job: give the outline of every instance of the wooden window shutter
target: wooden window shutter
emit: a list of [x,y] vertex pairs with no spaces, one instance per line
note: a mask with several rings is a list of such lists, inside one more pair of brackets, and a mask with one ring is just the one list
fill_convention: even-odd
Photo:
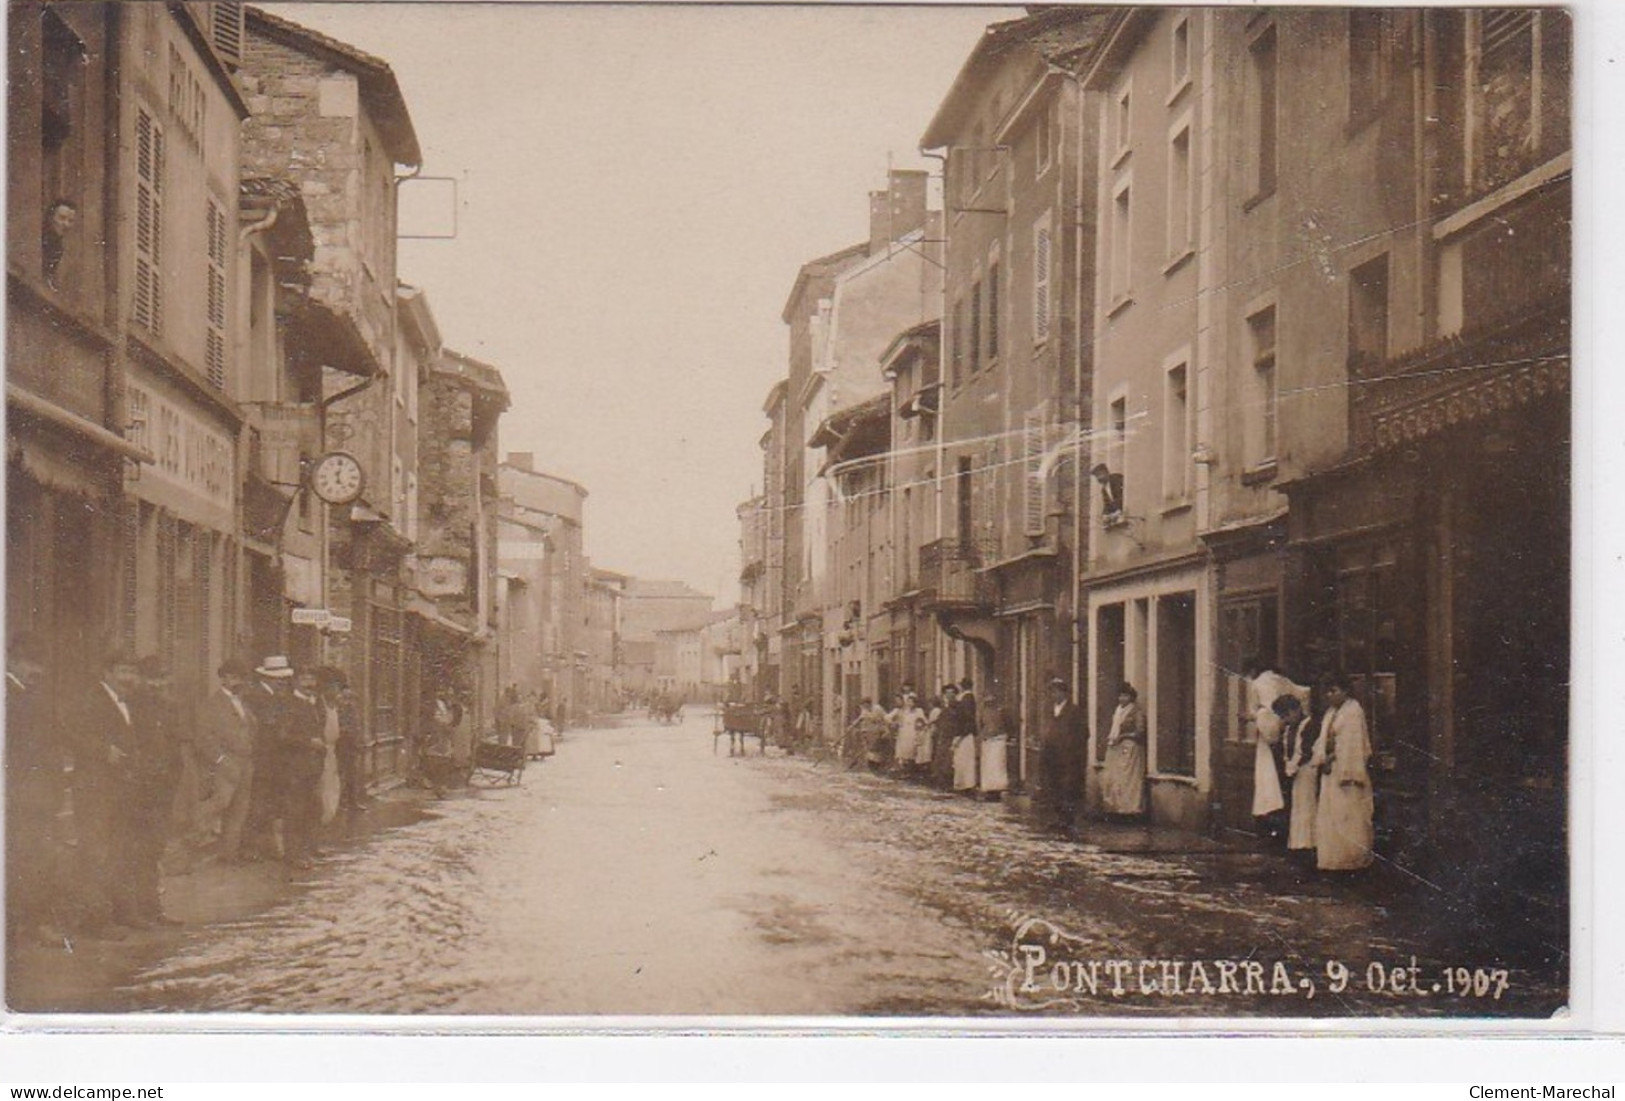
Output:
[[1051,273],[1052,232],[1047,222],[1036,229],[1034,243],[1034,341],[1038,342],[1049,338],[1051,322]]
[[1044,536],[1046,528],[1046,478],[1043,469],[1045,446],[1047,407],[1046,403],[1025,414],[1023,436],[1024,504],[1024,534],[1033,537]]
[[222,60],[233,66],[241,65],[244,24],[243,2],[223,2],[211,3],[210,36],[213,47]]
[[136,644],[137,620],[138,564],[141,526],[140,513],[143,506],[136,500],[127,497],[123,515],[120,562],[121,569],[120,600],[120,641],[124,650],[133,652]]
[[164,135],[149,113],[138,109],[136,125],[136,219],[132,321],[156,335],[163,332],[163,279],[162,275]]
[[217,389],[224,390],[226,381],[225,342],[224,335],[226,316],[226,278],[225,274],[227,229],[224,216],[218,204],[211,200],[207,203],[207,250],[208,254],[206,303],[207,323],[205,354],[207,373],[210,384]]

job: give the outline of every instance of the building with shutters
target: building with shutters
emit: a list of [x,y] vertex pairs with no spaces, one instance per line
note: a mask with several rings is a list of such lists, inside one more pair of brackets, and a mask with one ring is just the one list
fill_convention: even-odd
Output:
[[939,671],[946,678],[972,677],[983,706],[998,706],[1011,737],[1011,781],[1029,791],[1038,781],[1037,762],[1048,681],[1055,676],[1077,683],[1076,574],[1090,533],[1077,522],[1083,433],[1090,420],[1094,283],[1096,119],[1077,76],[1100,48],[1111,14],[1102,8],[1057,8],[990,26],[963,65],[919,143],[944,159],[945,274],[940,388],[935,399],[936,475],[941,497],[938,537],[920,548],[918,599],[948,635],[965,643]]
[[[412,591],[408,610],[419,620],[416,637],[422,680],[436,692],[461,701],[475,733],[492,730],[501,685],[497,626],[500,512],[498,420],[511,402],[503,379],[496,367],[444,348],[421,390],[419,405],[422,422],[417,451],[419,477],[417,539],[405,573]],[[432,707],[433,699],[423,698],[419,706]]]
[[513,645],[504,659],[509,671],[504,683],[517,682],[523,690],[543,691],[551,702],[556,721],[579,722],[594,705],[588,698],[595,653],[602,658],[602,639],[596,647],[586,637],[593,632],[594,578],[600,572],[608,585],[615,575],[593,570],[583,550],[586,489],[574,481],[535,469],[534,455],[529,452],[510,452],[497,471],[502,525],[498,548],[499,570],[519,580],[519,585],[509,587]]
[[[278,430],[299,435],[304,469],[324,452],[343,451],[356,457],[364,474],[363,494],[353,503],[327,506],[301,490],[295,510],[307,510],[319,560],[307,567],[294,555],[280,558],[283,597],[291,604],[328,612],[348,631],[299,627],[286,647],[300,656],[346,667],[361,702],[365,736],[374,746],[396,747],[411,733],[418,711],[411,665],[410,594],[402,576],[412,525],[408,476],[414,460],[411,407],[419,382],[398,360],[412,351],[412,307],[396,297],[396,171],[420,165],[422,157],[405,100],[387,62],[261,9],[245,10],[238,81],[250,115],[241,128],[243,175],[297,183],[314,241],[304,302],[284,326],[290,353],[303,357],[297,369],[312,380],[300,403],[315,406],[318,433],[294,422]],[[374,766],[388,768],[394,753],[374,754]]]
[[[33,626],[54,646],[57,668],[82,668],[87,656],[113,644],[165,659],[182,693],[200,693],[235,640],[241,610],[239,516],[246,424],[239,402],[244,386],[236,305],[239,124],[247,111],[230,74],[241,41],[238,5],[192,3],[168,5],[13,5],[8,12],[13,67],[8,252],[8,406],[13,416],[8,448],[8,608],[12,630]],[[53,209],[74,210],[71,226],[52,219]]]
[[[1483,893],[1521,891],[1556,945],[1563,940],[1548,884],[1563,862],[1567,735],[1568,620],[1570,179],[1568,15],[1536,10],[1275,10],[1141,8],[1114,12],[1109,43],[1083,80],[1101,104],[1092,462],[1107,474],[1092,490],[1085,570],[1090,715],[1101,732],[1119,679],[1139,685],[1148,717],[1152,817],[1210,830],[1250,827],[1253,745],[1240,666],[1252,655],[1306,683],[1338,667],[1350,676],[1371,724],[1379,854],[1438,885]],[[1485,863],[1438,859],[1469,836]],[[1484,832],[1507,820],[1518,827],[1484,846]]]

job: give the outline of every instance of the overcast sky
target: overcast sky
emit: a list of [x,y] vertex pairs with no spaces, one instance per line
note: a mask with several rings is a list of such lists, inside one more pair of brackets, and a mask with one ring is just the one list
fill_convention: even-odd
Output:
[[867,238],[867,192],[885,187],[887,167],[935,167],[916,153],[919,138],[986,24],[1021,14],[1012,8],[741,7],[432,3],[270,4],[267,8],[388,60],[398,75],[425,154],[424,175],[458,179],[457,239],[401,242],[400,277],[425,289],[447,345],[500,367],[514,399],[499,428],[504,451],[534,451],[539,467],[587,486],[586,542],[594,563],[641,576],[679,578],[726,601],[735,599],[738,562],[735,506],[761,484],[762,399],[786,368],[788,333],[779,316],[801,262]]

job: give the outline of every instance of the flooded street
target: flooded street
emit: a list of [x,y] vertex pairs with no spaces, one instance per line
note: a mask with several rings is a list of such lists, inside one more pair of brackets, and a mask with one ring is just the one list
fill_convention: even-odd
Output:
[[[1275,856],[1172,848],[1142,828],[1074,843],[1047,834],[1001,807],[788,756],[729,758],[725,741],[713,752],[709,714],[691,712],[685,724],[573,731],[550,760],[530,767],[521,786],[473,791],[427,805],[428,816],[325,858],[300,888],[256,915],[201,929],[113,996],[113,1007],[131,1011],[574,1015],[975,1015],[1017,1012],[1104,1015],[1411,1015],[1550,1012],[1553,977],[1513,969],[1498,997],[1431,989],[1444,965],[1494,962],[1431,955],[1411,913],[1367,900],[1348,884],[1296,878]],[[1366,981],[1371,963],[1404,965],[1420,954],[1418,980],[1373,992]],[[1278,985],[1280,961],[1293,986],[1261,991],[1244,983],[1248,962],[1263,962],[1265,986]],[[1154,993],[1112,960],[1153,960]],[[1334,958],[1354,977],[1337,993],[1325,970]],[[1013,929],[1029,918],[1023,944],[1012,945]]]

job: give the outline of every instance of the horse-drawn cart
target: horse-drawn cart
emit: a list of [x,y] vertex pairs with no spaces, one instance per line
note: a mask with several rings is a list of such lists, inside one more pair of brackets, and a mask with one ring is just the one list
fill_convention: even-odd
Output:
[[746,754],[746,739],[753,738],[757,740],[759,753],[765,754],[765,748],[773,734],[775,711],[770,705],[762,704],[731,702],[722,704],[717,712],[713,733],[713,750],[715,754],[718,742],[724,735],[729,738],[730,756]]

